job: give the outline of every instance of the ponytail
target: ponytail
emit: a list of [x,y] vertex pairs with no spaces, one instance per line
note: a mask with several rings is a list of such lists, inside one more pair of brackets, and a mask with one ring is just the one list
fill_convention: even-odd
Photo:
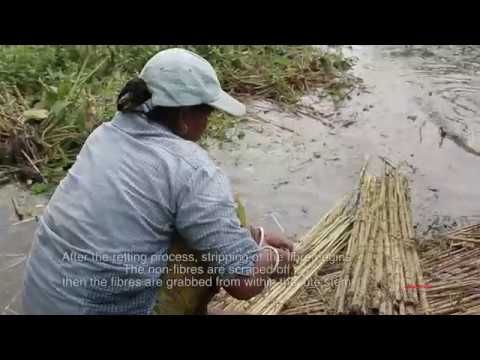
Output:
[[144,80],[140,78],[136,78],[128,82],[120,92],[117,99],[117,110],[123,112],[129,112],[134,111],[134,109],[141,105],[152,97],[152,95],[146,84]]

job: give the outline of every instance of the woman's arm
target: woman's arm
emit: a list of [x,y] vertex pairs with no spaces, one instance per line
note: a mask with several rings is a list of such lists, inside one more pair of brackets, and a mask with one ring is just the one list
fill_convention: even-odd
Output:
[[[220,280],[237,280],[235,285],[225,286],[226,291],[236,298],[243,299],[251,298],[263,290],[266,280],[270,277],[285,277],[292,273],[293,265],[293,254],[284,249],[262,249],[255,241],[248,230],[241,227],[235,209],[235,205],[228,181],[224,174],[218,170],[212,173],[203,169],[198,169],[178,196],[175,227],[185,241],[187,246],[203,254],[208,254],[213,261],[211,265],[220,270]],[[278,266],[272,274],[271,271],[278,260]],[[235,281],[228,281],[233,285]]]

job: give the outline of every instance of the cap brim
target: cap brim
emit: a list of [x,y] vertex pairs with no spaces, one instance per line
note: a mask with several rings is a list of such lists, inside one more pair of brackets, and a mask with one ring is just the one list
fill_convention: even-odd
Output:
[[238,101],[222,90],[219,98],[215,101],[209,104],[210,106],[234,116],[242,116],[246,114],[246,109],[245,105]]

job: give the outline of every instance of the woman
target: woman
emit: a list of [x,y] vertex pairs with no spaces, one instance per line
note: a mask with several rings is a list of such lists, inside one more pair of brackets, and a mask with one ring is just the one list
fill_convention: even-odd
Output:
[[[138,79],[130,81],[120,93],[117,103],[118,111],[112,121],[102,124],[89,136],[72,167],[57,188],[41,219],[27,265],[23,297],[25,314],[152,314],[157,291],[167,287],[166,279],[172,276],[172,254],[185,253],[171,247],[179,244],[193,253],[195,257],[179,258],[194,264],[202,257],[201,266],[213,268],[215,278],[223,281],[207,284],[209,297],[197,301],[191,310],[182,313],[205,313],[205,305],[220,283],[229,294],[239,299],[248,299],[262,291],[265,279],[287,277],[293,270],[293,248],[290,242],[271,235],[255,236],[241,226],[237,218],[228,180],[195,142],[205,131],[209,114],[215,108],[236,116],[244,115],[245,107],[222,90],[214,70],[206,60],[191,52],[181,49],[171,49],[160,52],[148,61]],[[157,304],[158,313],[168,313],[168,300]]]

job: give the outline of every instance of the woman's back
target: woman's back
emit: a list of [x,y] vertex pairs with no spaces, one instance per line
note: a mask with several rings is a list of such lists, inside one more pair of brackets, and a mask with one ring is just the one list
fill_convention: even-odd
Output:
[[74,313],[143,313],[153,305],[154,290],[158,283],[174,231],[177,195],[194,170],[201,167],[208,168],[214,166],[203,151],[195,144],[177,137],[161,125],[150,122],[136,114],[124,114],[118,113],[112,122],[103,124],[91,134],[65,179],[60,183],[43,216],[36,234],[36,240],[42,247],[35,243],[27,267],[26,281],[39,291],[32,298],[37,299],[34,307],[50,305],[39,301],[44,291],[56,297],[55,308],[62,304],[66,308],[48,309],[49,312]]

